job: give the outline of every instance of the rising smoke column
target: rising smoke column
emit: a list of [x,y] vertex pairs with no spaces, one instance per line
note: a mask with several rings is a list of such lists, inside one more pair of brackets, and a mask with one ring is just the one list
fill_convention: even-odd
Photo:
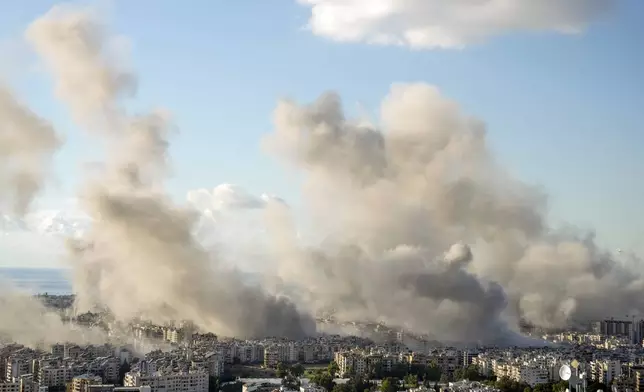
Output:
[[248,337],[269,335],[274,336],[300,337],[312,332],[314,328],[312,320],[298,311],[288,299],[268,295],[258,288],[245,285],[238,273],[222,264],[198,245],[192,235],[196,217],[193,212],[174,206],[162,191],[167,169],[168,151],[168,137],[173,128],[166,112],[158,111],[142,115],[129,114],[122,102],[123,97],[133,96],[137,79],[110,55],[110,41],[96,17],[90,11],[56,7],[29,26],[27,37],[44,60],[55,79],[57,96],[70,107],[74,119],[88,130],[98,130],[107,143],[107,157],[101,177],[87,183],[82,198],[85,209],[95,222],[86,242],[72,245],[75,255],[75,287],[80,310],[98,304],[108,307],[119,320],[127,321],[140,316],[159,323],[170,321],[189,320],[205,331],[230,336]]
[[[0,85],[0,213],[10,213],[20,217],[27,212],[32,202],[50,177],[49,169],[54,155],[62,144],[62,140],[50,123],[39,116],[17,99],[13,92],[5,86]],[[35,347],[43,347],[61,341],[80,343],[96,343],[105,341],[106,336],[99,331],[74,327],[61,321],[60,315],[47,309],[36,299],[13,288],[10,283],[0,280],[0,312],[3,316],[0,325],[0,342],[11,341]]]
[[27,210],[34,198],[44,185],[53,156],[61,144],[61,140],[51,125],[32,111],[18,100],[10,89],[0,83],[0,212],[9,212],[22,216]]
[[638,295],[644,284],[639,272],[627,270],[588,240],[565,237],[549,229],[545,223],[546,199],[542,193],[509,176],[495,161],[486,143],[484,124],[463,114],[457,104],[442,97],[436,88],[422,84],[395,84],[380,106],[380,128],[346,120],[338,95],[327,92],[308,106],[289,101],[279,102],[274,114],[274,131],[264,142],[268,151],[305,172],[304,194],[313,224],[329,236],[319,247],[305,248],[298,244],[286,210],[272,205],[268,214],[275,240],[273,244],[278,261],[278,276],[284,281],[302,288],[304,301],[315,310],[334,309],[341,320],[365,319],[403,326],[419,333],[431,333],[438,339],[497,342],[514,340],[505,318],[516,308],[527,321],[545,327],[563,326],[573,321],[604,317],[607,312],[626,314],[644,310],[644,298]]

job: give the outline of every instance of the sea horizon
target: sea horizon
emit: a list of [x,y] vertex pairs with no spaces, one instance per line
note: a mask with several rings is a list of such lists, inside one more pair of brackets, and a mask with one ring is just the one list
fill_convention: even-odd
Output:
[[72,286],[67,274],[70,268],[42,267],[0,267],[0,281],[4,281],[10,284],[10,287],[32,294],[52,294],[63,295],[72,293]]

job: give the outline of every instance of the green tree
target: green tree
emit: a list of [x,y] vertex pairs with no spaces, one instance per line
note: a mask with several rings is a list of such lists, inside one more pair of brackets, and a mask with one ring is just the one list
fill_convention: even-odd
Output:
[[384,374],[388,377],[391,377],[401,379],[405,377],[408,374],[409,370],[409,365],[405,363],[398,363],[393,365],[390,372]]
[[371,389],[373,385],[372,384],[368,378],[364,376],[354,376],[351,378],[349,383],[353,385],[355,390],[358,391],[363,391],[367,390],[367,391]]
[[325,371],[316,371],[310,379],[311,382],[319,386],[325,388],[329,392],[333,390],[335,386],[332,375]]
[[230,382],[226,383],[221,383],[220,386],[220,391],[223,392],[242,392],[242,383],[240,382]]
[[398,379],[391,377],[387,377],[389,378],[384,379],[380,387],[381,392],[397,392],[398,390]]
[[405,386],[408,388],[417,388],[418,386],[418,376],[414,374],[407,374],[404,379]]
[[527,386],[527,387],[524,388],[523,392],[532,392],[531,388]]
[[427,366],[426,371],[426,380],[431,381],[438,382],[441,378],[441,372],[442,374],[440,367],[435,363],[431,363]]
[[300,385],[300,380],[295,377],[291,374],[289,373],[287,376],[282,379],[282,385],[285,389],[290,390],[295,390],[299,389]]
[[290,367],[290,373],[295,377],[300,377],[304,374],[305,370],[304,366],[302,364],[298,363]]
[[289,372],[289,367],[285,364],[281,362],[280,361],[277,365],[276,370],[276,376],[279,378],[283,378],[287,376]]
[[455,369],[453,373],[453,378],[456,382],[465,378],[465,373],[464,369],[460,368],[456,369]]
[[372,379],[378,379],[378,380],[383,378],[384,374],[383,366],[381,362],[378,362],[370,366],[369,372],[369,377]]
[[486,378],[485,377],[481,375],[479,368],[475,365],[469,365],[468,367],[463,370],[463,375],[461,376],[465,379],[472,381],[482,381]]
[[511,379],[507,377],[500,377],[494,385],[503,392],[523,392],[526,386],[528,386],[527,384],[518,382]]
[[563,392],[569,387],[569,383],[570,382],[561,380],[561,381],[558,382],[551,385],[551,390],[554,392]]
[[335,385],[332,391],[333,392],[357,392],[354,385],[350,383],[340,383]]
[[328,365],[327,370],[327,372],[333,377],[335,377],[339,370],[339,368],[338,364],[334,361],[333,361]]
[[211,392],[218,392],[219,390],[219,381],[217,377],[213,376],[209,376],[208,387],[208,391]]

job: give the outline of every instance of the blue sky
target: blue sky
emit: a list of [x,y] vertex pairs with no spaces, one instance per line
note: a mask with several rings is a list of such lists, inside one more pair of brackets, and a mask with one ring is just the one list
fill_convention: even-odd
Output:
[[[404,47],[378,46],[361,43],[340,43],[316,36],[304,29],[311,10],[291,0],[193,0],[188,3],[169,0],[116,1],[100,4],[108,11],[111,29],[132,41],[132,60],[141,77],[138,104],[142,107],[161,105],[172,109],[181,130],[171,149],[175,175],[169,186],[170,193],[182,200],[189,189],[211,188],[223,182],[237,183],[254,193],[269,192],[298,203],[298,177],[261,152],[259,141],[271,128],[270,115],[279,97],[311,100],[325,90],[338,90],[350,111],[361,105],[374,113],[392,82],[426,82],[438,86],[446,96],[459,102],[465,111],[487,122],[490,144],[503,165],[526,182],[542,185],[551,197],[551,216],[554,222],[566,221],[596,230],[602,243],[644,253],[644,153],[644,50],[644,27],[641,23],[644,1],[622,0],[615,11],[593,24],[582,35],[563,35],[550,32],[499,35],[479,44],[456,50],[412,50]],[[49,80],[32,72],[20,72],[13,81],[23,98],[67,135],[67,143],[57,158],[55,170],[60,182],[49,189],[42,202],[49,206],[73,195],[82,162],[94,158],[87,142],[72,126],[65,109],[53,99]],[[48,10],[56,1],[26,0],[4,4],[0,13],[0,40],[6,44],[20,36],[28,23]],[[17,55],[15,64],[29,61]]]

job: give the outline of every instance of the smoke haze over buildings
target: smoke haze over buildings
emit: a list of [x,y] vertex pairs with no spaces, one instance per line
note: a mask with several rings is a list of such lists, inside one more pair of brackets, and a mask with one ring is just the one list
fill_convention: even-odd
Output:
[[[252,198],[231,186],[190,194],[190,200],[201,209],[208,209],[207,197],[222,193],[227,201],[212,208],[262,209],[269,229],[266,257],[276,267],[263,284],[247,285],[239,271],[216,252],[204,249],[194,237],[198,216],[193,209],[173,204],[163,190],[170,166],[167,146],[176,129],[169,112],[162,109],[132,114],[124,99],[134,97],[139,77],[112,52],[114,39],[91,10],[57,6],[29,26],[25,35],[54,80],[56,97],[67,106],[76,124],[104,143],[107,158],[93,178],[85,180],[78,199],[93,223],[82,238],[69,241],[78,311],[105,306],[122,322],[142,316],[158,323],[191,319],[201,330],[236,337],[280,336],[296,338],[315,333],[314,315],[331,309],[339,321],[375,321],[429,335],[438,340],[515,344],[527,342],[516,332],[518,318],[542,327],[560,327],[577,320],[601,318],[607,309],[629,315],[644,309],[644,281],[638,269],[625,267],[595,245],[593,238],[557,233],[546,223],[547,199],[540,191],[510,176],[487,148],[485,123],[470,117],[432,85],[420,84],[394,84],[382,103],[377,124],[359,123],[345,117],[340,96],[329,91],[310,104],[281,100],[274,112],[274,130],[263,142],[266,151],[305,174],[304,194],[309,219],[325,233],[325,241],[312,245],[302,244],[289,206],[277,197]],[[46,161],[57,148],[60,140],[47,124],[18,103],[10,92],[0,91],[0,200],[10,200],[17,211],[25,210],[45,179]],[[2,309],[33,309],[19,321],[40,326],[21,331],[10,325],[0,331],[31,343],[53,319],[33,304],[4,300],[0,304]],[[60,340],[75,338],[64,329],[51,337]]]
[[404,326],[419,333],[430,332],[440,339],[477,339],[497,341],[509,337],[507,321],[521,318],[540,327],[560,327],[576,320],[583,321],[603,317],[609,309],[617,314],[631,314],[644,310],[644,301],[638,294],[644,286],[641,273],[615,261],[610,254],[597,248],[592,239],[559,234],[549,228],[545,218],[546,199],[541,192],[511,177],[494,159],[486,143],[485,124],[462,113],[457,104],[443,97],[436,88],[423,84],[394,84],[380,107],[380,128],[353,122],[345,117],[339,96],[329,92],[307,106],[286,100],[278,104],[274,114],[275,131],[266,139],[266,149],[305,172],[304,193],[311,215],[318,226],[328,228],[329,241],[319,247],[305,248],[283,238],[293,233],[280,217],[272,227],[280,241],[276,243],[279,276],[288,283],[298,284],[308,296],[310,307],[337,309],[337,316],[346,319],[356,317]]

